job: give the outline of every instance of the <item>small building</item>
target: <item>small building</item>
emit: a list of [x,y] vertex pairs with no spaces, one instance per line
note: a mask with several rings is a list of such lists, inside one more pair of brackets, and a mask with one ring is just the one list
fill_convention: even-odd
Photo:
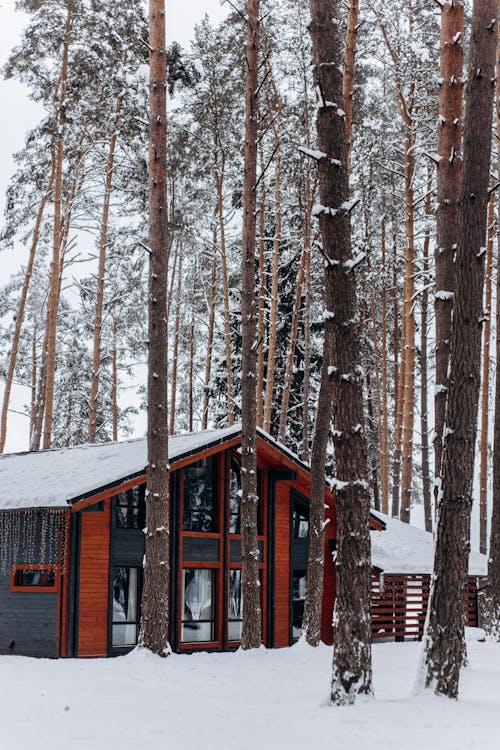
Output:
[[[41,656],[100,656],[124,653],[136,644],[139,626],[144,548],[146,439],[91,445],[0,457],[0,652]],[[180,652],[198,649],[227,650],[238,646],[241,630],[241,552],[239,495],[241,427],[237,426],[177,436],[170,439],[170,638],[173,649]],[[308,539],[309,468],[294,455],[260,430],[257,441],[259,503],[259,537],[263,641],[267,647],[288,646],[299,636],[304,602]],[[333,495],[326,490],[325,582],[322,632],[324,640],[332,642],[332,608],[335,595],[335,578],[331,550],[337,532]]]
[[[375,511],[372,515],[383,524],[383,531],[372,529],[371,534],[372,560],[372,638],[377,639],[391,637],[401,641],[405,638],[422,638],[428,604],[434,557],[434,541],[431,533]],[[469,557],[469,574],[467,592],[464,604],[466,624],[475,628],[478,624],[478,602],[477,597],[480,579],[487,575],[487,557],[472,550]]]

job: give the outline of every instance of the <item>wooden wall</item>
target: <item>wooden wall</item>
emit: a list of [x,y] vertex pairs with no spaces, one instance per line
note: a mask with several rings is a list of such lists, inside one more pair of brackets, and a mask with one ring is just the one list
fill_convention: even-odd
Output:
[[80,558],[78,629],[78,656],[99,656],[108,654],[108,618],[109,584],[111,499],[104,501],[104,511],[89,511],[81,513],[81,535]]
[[277,481],[275,495],[276,508],[275,535],[275,562],[274,617],[274,643],[276,647],[288,646],[290,642],[290,511],[290,489],[293,483],[289,481]]

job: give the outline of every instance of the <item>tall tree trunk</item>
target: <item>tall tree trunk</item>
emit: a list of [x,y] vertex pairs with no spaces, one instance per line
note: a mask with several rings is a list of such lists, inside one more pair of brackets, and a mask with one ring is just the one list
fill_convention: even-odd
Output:
[[479,496],[480,546],[480,554],[487,554],[487,510],[488,488],[488,462],[489,400],[490,390],[489,385],[492,295],[493,240],[495,214],[494,210],[495,194],[492,192],[488,205],[485,288],[484,324],[483,335],[482,375],[480,449]]
[[434,455],[435,501],[439,492],[441,462],[451,337],[455,269],[454,265],[455,251],[458,240],[458,221],[460,178],[462,161],[460,157],[462,132],[463,47],[464,25],[464,9],[462,1],[441,2],[439,115],[438,136],[438,152],[440,157],[437,169],[437,201],[435,267],[435,326],[436,332],[435,355],[435,373],[436,381],[434,410],[435,414]]
[[61,268],[60,264],[62,231],[61,211],[64,151],[65,104],[67,88],[69,48],[73,21],[72,3],[68,3],[64,33],[61,68],[57,101],[55,149],[54,196],[53,248],[51,267],[48,306],[47,329],[47,341],[45,371],[45,412],[43,438],[43,449],[50,448],[52,437],[53,407],[56,360],[56,341],[57,319]]
[[195,338],[194,315],[192,311],[189,339],[189,365],[188,388],[188,431],[193,433],[194,413],[194,348]]
[[171,391],[169,409],[169,435],[173,435],[175,430],[176,405],[177,383],[177,372],[180,332],[180,323],[182,283],[182,272],[183,250],[180,246],[179,251],[178,274],[176,296],[175,321],[174,328],[174,335],[172,359]]
[[383,212],[381,230],[381,253],[382,275],[381,306],[381,391],[381,440],[380,450],[381,472],[381,505],[383,513],[389,514],[389,449],[388,426],[388,378],[387,303],[386,255],[386,233],[385,200],[384,196],[383,201]]
[[[341,48],[339,6],[338,0],[310,0],[311,18],[310,30],[313,46],[314,79],[320,98],[317,111],[318,149],[327,155],[318,162],[320,203],[315,212],[319,217],[325,257],[325,342],[322,366],[322,385],[327,384],[327,393],[334,398],[334,439],[337,476],[335,481],[337,513],[336,597],[334,615],[334,653],[331,692],[331,701],[336,704],[353,703],[358,694],[372,694],[370,593],[371,589],[371,562],[369,529],[370,505],[367,460],[363,419],[362,369],[360,365],[355,272],[351,255],[349,180],[344,113],[336,102],[342,101]],[[322,569],[317,581],[318,559],[323,560],[324,471],[316,471],[324,465],[325,445],[321,440],[321,459],[313,457],[312,470],[313,495],[310,507],[310,548],[308,564],[308,593],[317,586],[321,592]],[[326,429],[319,430],[327,435],[332,407],[331,397],[325,414],[317,413],[316,430],[320,421],[326,421]],[[320,447],[313,442],[313,452]]]
[[112,407],[112,427],[113,441],[118,441],[118,385],[117,362],[117,323],[116,319],[113,319],[113,333],[112,356],[112,391],[111,395]]
[[263,427],[264,404],[265,399],[264,382],[265,358],[265,319],[266,297],[267,292],[266,285],[265,229],[266,190],[264,149],[263,138],[259,144],[259,156],[261,177],[260,184],[259,217],[259,236],[258,240],[259,256],[258,268],[259,280],[257,328],[257,427]]
[[246,80],[245,85],[246,97],[244,168],[242,262],[242,287],[241,304],[242,326],[242,385],[241,389],[242,407],[241,502],[241,545],[243,609],[241,644],[242,649],[258,648],[261,644],[261,610],[257,529],[258,496],[257,491],[256,416],[256,309],[255,276],[256,206],[258,111],[258,83],[260,32],[260,0],[247,0]]
[[310,334],[311,322],[311,248],[309,244],[305,249],[304,293],[304,370],[303,393],[303,421],[302,436],[301,457],[304,462],[309,462],[309,405],[310,383],[311,343],[311,336]]
[[12,386],[25,310],[38,244],[43,217],[47,201],[52,191],[54,180],[55,165],[54,158],[52,158],[50,177],[39,206],[35,223],[29,257],[15,321],[15,327],[10,352],[5,382],[0,423],[0,453],[3,453],[7,432],[7,421],[11,390]]
[[[487,584],[480,600],[481,610],[481,625],[489,635],[500,641],[500,472],[498,468],[500,464],[500,251],[497,256],[496,303],[496,364],[494,420],[493,433],[493,488],[492,509]],[[500,90],[500,35],[497,28],[496,102],[497,171],[500,167],[500,108],[499,104]],[[497,0],[497,18],[500,18],[500,0]]]
[[302,293],[304,278],[304,274],[306,259],[306,251],[304,247],[301,255],[299,269],[297,277],[294,304],[292,312],[290,332],[286,358],[283,389],[280,410],[280,417],[278,439],[280,442],[284,443],[286,435],[286,429],[288,414],[289,402],[291,393],[293,377],[293,365],[298,336],[299,315],[302,299]]
[[234,382],[232,360],[231,327],[229,293],[229,285],[227,265],[227,256],[225,234],[224,209],[223,202],[224,168],[224,161],[223,159],[220,173],[216,175],[217,197],[217,210],[219,222],[221,265],[221,271],[223,286],[224,318],[225,351],[226,355],[226,387],[228,419],[228,426],[234,425]]
[[425,202],[425,211],[426,223],[423,247],[423,279],[424,287],[421,300],[421,336],[420,340],[421,358],[421,388],[420,392],[421,408],[421,440],[422,462],[422,481],[425,527],[427,532],[432,532],[433,528],[432,519],[432,507],[429,452],[428,396],[428,368],[427,364],[428,338],[428,308],[429,294],[428,290],[429,276],[430,223],[432,219],[431,208],[431,197],[432,179],[429,171],[427,183],[427,190]]
[[150,77],[149,106],[149,237],[150,259],[149,273],[148,374],[148,477],[146,495],[146,520],[143,592],[142,596],[140,644],[157,654],[165,655],[169,653],[168,637],[169,617],[169,519],[168,466],[168,337],[167,310],[168,256],[168,214],[166,168],[166,82],[165,9],[164,0],[149,0],[149,55]]
[[272,82],[273,92],[276,105],[277,114],[274,118],[270,98],[267,103],[269,117],[272,124],[274,143],[274,175],[275,223],[271,272],[271,305],[269,319],[269,339],[267,355],[267,365],[263,428],[266,432],[271,433],[271,423],[276,363],[276,355],[278,324],[279,270],[281,235],[281,142],[278,125],[282,116],[282,107],[279,93],[273,80]]
[[207,338],[207,348],[205,368],[203,408],[202,415],[202,431],[208,428],[208,419],[210,395],[210,384],[212,361],[215,315],[215,298],[217,269],[216,246],[217,238],[214,230],[213,251],[212,266],[210,287],[209,300],[209,316]]
[[393,218],[393,257],[392,280],[393,310],[393,336],[394,358],[394,406],[395,416],[394,447],[392,465],[392,508],[391,515],[399,518],[400,506],[401,453],[402,449],[402,432],[404,389],[404,369],[405,359],[403,355],[405,336],[405,319],[404,314],[401,325],[401,334],[399,328],[399,309],[397,277],[397,237]]
[[92,374],[89,401],[89,430],[88,439],[90,443],[96,442],[98,397],[100,376],[102,337],[106,258],[108,239],[108,227],[110,203],[113,184],[113,173],[117,134],[123,101],[121,95],[116,99],[115,116],[109,147],[106,169],[105,189],[103,203],[99,247],[99,254],[95,311],[94,322]]
[[359,9],[359,0],[350,0],[349,5],[347,24],[346,46],[344,58],[343,91],[343,106],[345,113],[346,137],[348,145],[347,158],[348,169],[350,166],[350,157],[352,145],[352,122],[353,104],[354,84],[356,52],[358,33]]
[[415,397],[415,320],[414,305],[415,283],[414,279],[415,269],[414,224],[414,193],[413,184],[415,169],[415,158],[414,154],[415,142],[413,134],[409,132],[405,140],[405,261],[404,324],[405,328],[404,347],[402,353],[405,361],[404,370],[404,394],[403,398],[402,445],[401,494],[400,519],[409,524],[411,504],[411,491],[413,464],[413,444]]
[[455,698],[458,693],[460,669],[466,656],[464,633],[464,601],[467,585],[473,474],[480,380],[481,333],[483,314],[484,253],[481,249],[485,243],[491,146],[492,109],[493,104],[497,31],[496,14],[497,0],[475,0],[473,9],[464,132],[458,237],[455,266],[455,293],[446,415],[444,432],[442,470],[442,495],[439,510],[433,580],[429,608],[429,622],[425,640],[425,684],[439,693]]
[[35,325],[32,343],[32,358],[31,381],[31,397],[30,420],[29,438],[30,440],[33,433],[35,416],[36,400],[37,372],[37,330]]

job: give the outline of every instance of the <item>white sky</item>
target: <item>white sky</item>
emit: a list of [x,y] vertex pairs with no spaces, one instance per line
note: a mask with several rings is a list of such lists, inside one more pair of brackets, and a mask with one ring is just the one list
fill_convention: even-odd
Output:
[[[26,132],[38,122],[42,115],[42,107],[29,100],[27,88],[15,81],[5,81],[0,76],[0,104],[3,114],[0,119],[0,227],[3,222],[3,214],[6,188],[10,177],[14,169],[12,155],[23,146]],[[228,13],[228,5],[216,0],[166,0],[167,24],[167,43],[176,40],[186,49],[192,36],[194,26],[207,13],[214,22],[221,22]],[[15,11],[15,0],[0,0],[0,66],[3,66],[12,48],[18,44],[22,30],[26,23],[27,17],[22,13]],[[17,413],[28,399],[28,392],[19,386],[14,386],[12,396],[12,411],[9,416],[8,432],[6,451],[27,450],[27,418]],[[0,253],[0,285],[4,284],[12,273],[25,262],[24,248],[16,247],[14,251]],[[145,423],[141,418],[136,425],[138,435],[144,433]],[[0,399],[3,392],[3,381],[0,379]]]

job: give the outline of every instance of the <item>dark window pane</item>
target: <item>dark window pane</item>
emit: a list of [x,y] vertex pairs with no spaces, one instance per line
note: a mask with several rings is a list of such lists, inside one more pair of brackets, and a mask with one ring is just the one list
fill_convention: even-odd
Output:
[[217,530],[217,516],[215,486],[215,463],[213,457],[202,460],[184,469],[184,530],[198,532],[213,532]]
[[230,490],[229,494],[230,502],[230,510],[229,533],[240,534],[240,526],[241,522],[240,513],[241,487],[241,473],[239,463],[234,456],[231,457],[230,472]]
[[138,568],[116,567],[114,571],[113,584],[113,627],[112,640],[113,646],[125,646],[134,645],[137,641],[138,611]]
[[[241,502],[241,471],[239,458],[233,455],[231,458],[230,473],[229,502],[230,500],[229,529],[229,533],[241,534],[241,512],[240,508]],[[260,499],[262,495],[261,490],[262,475],[259,468],[257,471],[257,492],[259,499],[257,514],[258,533],[260,536],[263,532],[262,515],[262,509]]]
[[307,508],[295,506],[293,512],[293,532],[294,538],[305,539],[309,537],[309,512]]
[[214,584],[214,571],[210,569],[183,569],[182,599],[182,624],[181,641],[186,642],[205,642],[214,640],[214,617],[215,613],[214,598],[215,589]]
[[22,570],[16,570],[14,580],[16,586],[30,586],[51,587],[55,587],[55,582],[56,578],[55,571],[51,570],[45,570],[41,569],[37,570],[28,570],[24,569]]
[[118,528],[141,529],[145,527],[145,504],[144,495],[145,485],[141,485],[121,493],[115,497],[115,524]]

